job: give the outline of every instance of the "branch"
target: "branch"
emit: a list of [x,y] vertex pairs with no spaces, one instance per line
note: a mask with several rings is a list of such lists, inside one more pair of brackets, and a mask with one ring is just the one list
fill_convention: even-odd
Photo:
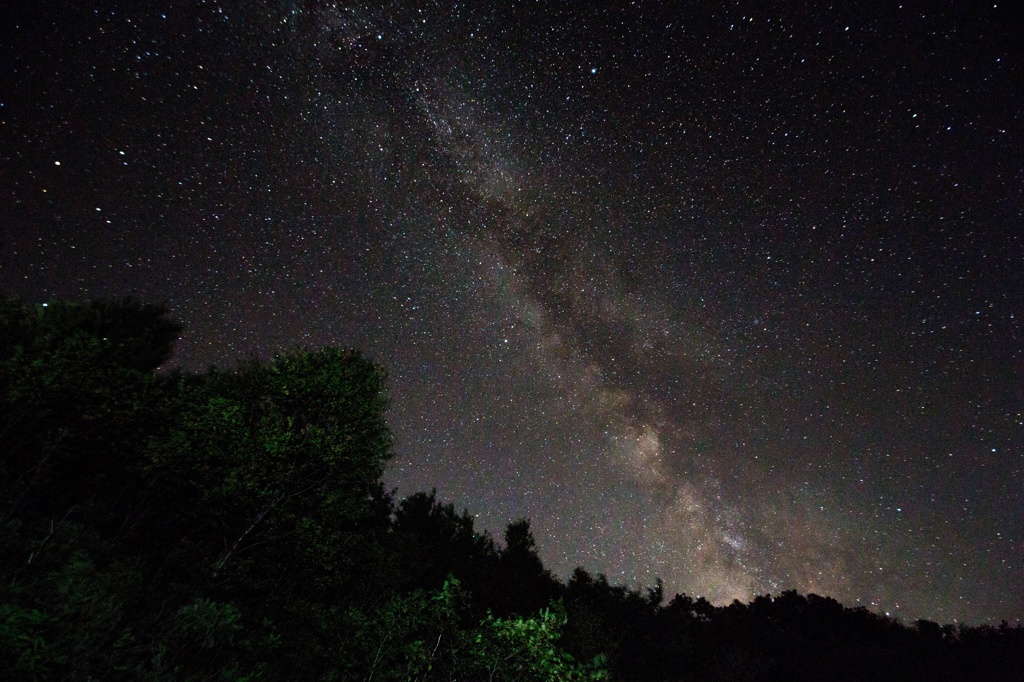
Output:
[[52,518],[50,522],[50,531],[40,544],[36,551],[31,552],[27,561],[27,564],[31,564],[35,557],[40,553],[43,548],[73,511],[77,508],[77,505],[73,505],[65,514],[61,520],[55,524]]
[[[213,572],[215,577],[235,552],[239,545],[245,538],[246,536],[256,528],[270,510],[284,497],[285,493],[282,491],[275,500],[274,500],[264,509],[259,513],[250,525],[236,540],[231,547],[215,567]],[[247,547],[251,547],[260,543],[256,543]]]

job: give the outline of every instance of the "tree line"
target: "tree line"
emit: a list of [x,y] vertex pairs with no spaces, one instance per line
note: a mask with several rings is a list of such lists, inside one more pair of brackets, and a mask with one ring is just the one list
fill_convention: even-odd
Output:
[[165,307],[127,300],[30,306],[15,300],[0,301],[0,670],[11,680],[856,680],[1024,679],[1024,630],[1020,627],[961,627],[923,621],[907,624],[829,598],[788,592],[721,607],[682,594],[666,600],[661,585],[635,591],[578,568],[565,582],[543,567],[528,520],[510,522],[501,542],[474,528],[473,517],[423,491],[399,500],[381,482],[392,448],[386,422],[386,372],[354,350],[289,351],[268,362],[250,361],[229,370],[160,372],[182,330]]

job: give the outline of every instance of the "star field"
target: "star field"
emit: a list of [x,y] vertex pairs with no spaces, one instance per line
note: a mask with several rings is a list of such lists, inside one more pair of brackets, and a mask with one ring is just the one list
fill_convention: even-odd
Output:
[[666,589],[723,602],[796,588],[905,617],[974,623],[1024,618],[1024,113],[1019,11],[998,4],[697,3],[477,3],[197,2],[36,3],[7,11],[2,30],[0,291],[32,301],[131,296],[166,301],[187,327],[173,362],[194,370],[296,346],[357,346],[389,368],[395,453],[386,481],[404,494],[434,487],[496,535],[515,517],[529,517],[546,565],[565,578],[577,565],[638,587],[664,578]]

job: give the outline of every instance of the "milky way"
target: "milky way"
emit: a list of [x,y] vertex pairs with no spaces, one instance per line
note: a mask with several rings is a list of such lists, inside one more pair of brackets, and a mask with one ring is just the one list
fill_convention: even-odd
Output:
[[529,517],[545,563],[564,578],[578,565],[635,587],[654,584],[721,603],[789,589],[815,592],[903,617],[976,622],[1024,617],[1024,361],[1020,323],[1024,310],[1022,66],[1011,10],[965,3],[880,10],[717,3],[676,10],[650,3],[522,4],[345,3],[130,3],[113,8],[18,8],[3,33],[3,66],[10,86],[2,103],[4,234],[2,292],[32,300],[130,295],[167,301],[188,327],[174,361],[191,369],[269,355],[289,346],[353,345],[389,367],[396,446],[387,481],[403,494],[434,487],[496,536],[514,518]]

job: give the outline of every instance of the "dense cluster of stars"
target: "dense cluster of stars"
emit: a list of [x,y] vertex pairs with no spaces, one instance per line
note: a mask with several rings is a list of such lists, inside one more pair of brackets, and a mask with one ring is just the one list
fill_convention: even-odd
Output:
[[677,9],[670,3],[259,3],[201,0],[183,5],[145,2],[17,7],[3,29],[2,188],[5,218],[0,279],[4,294],[35,300],[128,295],[166,301],[188,326],[175,361],[194,369],[295,346],[355,345],[390,368],[396,447],[388,481],[405,493],[435,487],[497,534],[514,517],[530,517],[545,562],[564,577],[577,564],[638,587],[663,577],[667,589],[723,602],[796,587],[910,618],[976,622],[1024,617],[1024,282],[1023,69],[1011,9],[967,3],[876,7],[726,2]]

